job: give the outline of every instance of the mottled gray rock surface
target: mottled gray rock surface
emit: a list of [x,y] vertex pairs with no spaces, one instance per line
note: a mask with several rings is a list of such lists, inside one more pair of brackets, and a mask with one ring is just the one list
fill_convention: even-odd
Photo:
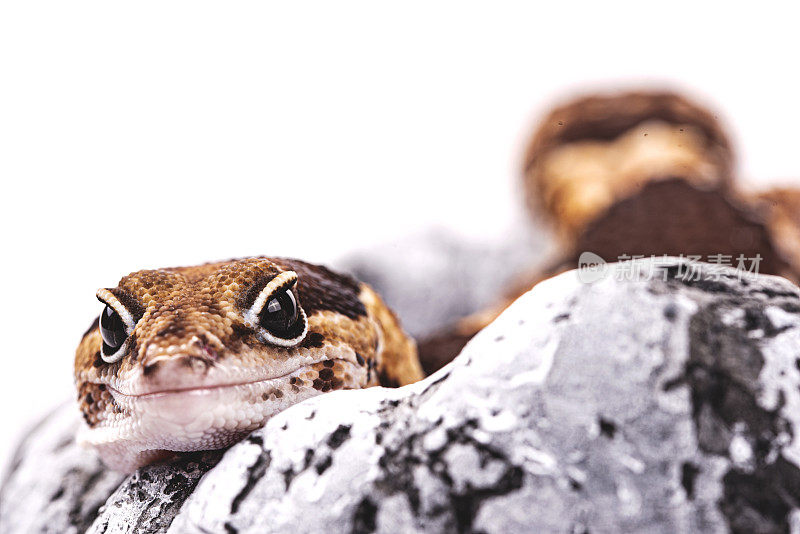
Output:
[[88,454],[75,444],[75,433],[79,420],[79,412],[72,402],[60,407],[28,435],[19,446],[0,489],[0,532],[32,532],[73,533],[84,532],[96,517],[98,510],[124,479],[123,475],[106,470],[94,454]]
[[130,477],[105,469],[94,452],[79,447],[74,438],[79,422],[79,411],[70,403],[59,408],[36,427],[20,446],[0,491],[0,532],[32,533],[37,532],[68,533],[95,532],[164,532],[202,475],[218,461],[224,451],[211,451],[186,455],[169,465],[156,465],[143,468]]
[[[89,530],[95,532],[167,531],[172,532],[645,532],[797,532],[800,500],[800,298],[796,287],[779,278],[740,278],[735,271],[712,272],[707,266],[686,276],[679,265],[653,267],[648,261],[612,266],[603,280],[583,285],[573,271],[538,285],[476,337],[453,363],[422,382],[405,388],[337,392],[311,399],[277,415],[266,426],[226,452],[214,468],[215,453],[183,459],[177,466],[154,466],[137,473],[110,496]],[[63,467],[51,446],[22,453],[1,492],[0,527],[1,532],[28,532],[23,515],[51,515],[54,532],[71,520],[57,490],[31,496],[70,468],[106,476],[93,462],[70,452]],[[45,461],[52,472],[35,472],[35,461]],[[78,514],[82,526],[90,523],[90,514]],[[27,443],[49,437],[33,434]]]

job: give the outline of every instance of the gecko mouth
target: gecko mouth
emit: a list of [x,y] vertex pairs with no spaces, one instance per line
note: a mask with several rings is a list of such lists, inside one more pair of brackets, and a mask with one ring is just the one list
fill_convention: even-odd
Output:
[[178,387],[137,394],[129,394],[123,393],[109,386],[109,389],[115,397],[134,399],[153,399],[178,394],[211,392],[216,390],[229,389],[244,386],[248,386],[280,380],[298,372],[306,368],[303,367],[286,374],[269,378],[238,382],[197,386]]
[[[234,382],[201,384],[190,387],[173,387],[127,395],[109,387],[114,402],[131,426],[123,428],[113,425],[96,428],[92,443],[99,444],[107,440],[120,441],[122,433],[130,443],[137,442],[147,450],[187,451],[221,447],[232,439],[263,425],[268,418],[297,403],[333,389],[351,389],[363,387],[367,370],[346,358],[334,358],[306,364],[278,376]],[[338,380],[336,387],[319,377],[324,369],[339,369],[343,378]]]
[[353,364],[350,360],[343,358],[329,358],[314,362],[306,363],[280,375],[256,378],[248,380],[192,385],[181,385],[151,389],[142,387],[142,391],[134,393],[123,392],[111,385],[107,386],[113,397],[122,403],[129,402],[152,400],[181,395],[200,395],[237,389],[250,389],[257,386],[266,387],[270,385],[277,386],[286,380],[310,370],[314,366],[328,361],[335,362],[341,362],[345,364]]

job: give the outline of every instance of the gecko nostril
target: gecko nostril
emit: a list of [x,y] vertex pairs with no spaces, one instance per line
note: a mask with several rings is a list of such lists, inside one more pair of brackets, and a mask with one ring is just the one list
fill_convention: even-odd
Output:
[[203,349],[206,355],[212,360],[217,360],[218,358],[218,354],[216,350],[212,347],[208,345],[207,345],[203,347]]
[[192,343],[193,347],[197,350],[199,355],[215,362],[218,358],[218,353],[214,346],[208,340],[205,335],[201,334],[195,338]]
[[143,368],[143,375],[147,377],[148,376],[152,375],[157,369],[159,367],[160,361],[155,361],[155,362],[148,364],[144,365]]

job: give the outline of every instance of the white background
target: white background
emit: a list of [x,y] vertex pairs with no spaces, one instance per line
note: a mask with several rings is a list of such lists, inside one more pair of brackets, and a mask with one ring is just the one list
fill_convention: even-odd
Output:
[[73,351],[83,331],[100,309],[93,292],[133,270],[263,253],[327,261],[344,251],[437,224],[474,238],[492,239],[519,220],[518,170],[524,142],[536,120],[555,100],[598,87],[664,84],[687,91],[717,109],[735,135],[742,178],[758,185],[799,178],[800,91],[798,14],[762,1],[742,9],[730,3],[680,3],[547,2],[536,5],[405,2],[391,6],[376,3],[150,2],[7,2],[0,3],[0,155],[2,254],[0,265],[0,462],[7,458],[12,442],[27,422],[72,396],[71,371]]

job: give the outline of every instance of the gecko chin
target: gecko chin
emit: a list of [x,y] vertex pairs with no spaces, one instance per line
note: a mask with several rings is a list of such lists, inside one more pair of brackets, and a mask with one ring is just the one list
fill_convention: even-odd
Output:
[[300,367],[294,371],[278,377],[233,384],[206,384],[200,387],[171,389],[128,395],[109,388],[118,413],[99,425],[83,430],[79,440],[97,448],[108,466],[119,471],[130,472],[157,459],[170,456],[174,453],[224,448],[238,441],[254,430],[264,425],[271,416],[299,402],[333,389],[351,389],[364,387],[367,377],[363,367],[345,359],[330,359]]

